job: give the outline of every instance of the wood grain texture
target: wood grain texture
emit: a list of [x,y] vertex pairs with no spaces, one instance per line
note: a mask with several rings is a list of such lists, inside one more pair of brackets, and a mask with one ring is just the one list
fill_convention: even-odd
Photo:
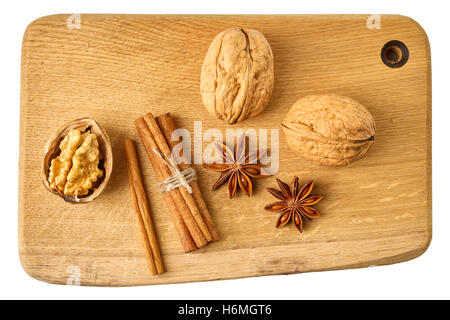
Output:
[[[119,15],[81,15],[80,30],[66,27],[67,14],[39,18],[27,28],[23,40],[22,63],[19,196],[19,251],[23,268],[34,278],[53,283],[65,284],[72,266],[79,266],[81,285],[123,286],[196,281],[362,267],[400,262],[417,257],[427,249],[431,239],[431,75],[429,43],[426,34],[417,23],[406,17],[381,15],[381,29],[367,29],[367,15],[183,16]],[[256,180],[253,198],[248,198],[240,192],[234,200],[229,201],[226,187],[215,192],[209,191],[218,176],[196,165],[202,190],[221,239],[193,253],[184,254],[141,143],[137,145],[143,175],[167,273],[153,277],[149,275],[137,225],[129,196],[124,155],[121,146],[125,137],[139,141],[133,121],[144,113],[151,112],[156,115],[171,111],[178,128],[186,128],[193,134],[194,121],[203,121],[203,129],[218,128],[225,132],[226,123],[211,117],[202,105],[199,90],[201,64],[211,41],[222,29],[236,26],[257,29],[264,34],[272,47],[275,61],[275,83],[272,98],[264,113],[232,128],[279,129],[281,120],[295,101],[308,94],[333,93],[352,97],[366,106],[376,119],[377,131],[375,144],[362,160],[343,168],[320,167],[297,157],[289,149],[280,129],[280,164],[277,178],[290,181],[295,174],[302,180],[315,179],[315,191],[327,197],[317,206],[323,217],[306,224],[304,233],[300,235],[292,225],[275,230],[277,215],[263,210],[264,205],[274,200],[263,188],[275,186],[275,177]],[[40,178],[40,166],[47,138],[63,123],[81,117],[93,117],[105,128],[111,139],[114,155],[114,169],[108,186],[97,200],[85,205],[72,205],[47,192]],[[391,69],[381,62],[380,49],[390,40],[400,40],[409,47],[409,60],[403,68]]]

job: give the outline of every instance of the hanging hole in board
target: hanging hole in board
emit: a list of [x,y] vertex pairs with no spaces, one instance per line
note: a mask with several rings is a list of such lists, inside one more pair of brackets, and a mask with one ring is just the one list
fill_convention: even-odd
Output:
[[397,40],[393,40],[385,44],[381,51],[381,58],[384,64],[391,68],[399,68],[405,65],[409,58],[409,51],[406,45],[402,42]]

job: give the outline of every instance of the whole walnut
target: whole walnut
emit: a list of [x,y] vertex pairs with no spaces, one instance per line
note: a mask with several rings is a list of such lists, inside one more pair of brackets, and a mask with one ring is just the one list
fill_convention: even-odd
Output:
[[333,166],[343,166],[362,158],[373,144],[375,133],[375,120],[367,108],[351,98],[335,95],[311,95],[298,100],[291,108],[282,123],[282,127],[287,137],[289,147],[302,157],[322,165]]
[[226,121],[230,124],[234,124],[262,113],[270,99],[274,81],[274,69],[273,54],[270,46],[263,34],[256,30],[248,29],[232,28],[219,33],[211,43],[202,66],[200,86],[203,104],[211,114]]

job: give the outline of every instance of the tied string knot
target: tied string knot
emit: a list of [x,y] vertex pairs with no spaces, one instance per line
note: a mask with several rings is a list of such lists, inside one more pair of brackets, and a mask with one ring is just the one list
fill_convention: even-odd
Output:
[[195,171],[192,167],[182,171],[179,170],[176,164],[170,156],[166,154],[163,157],[163,154],[154,148],[153,150],[156,155],[160,158],[167,167],[169,167],[173,174],[169,177],[163,181],[158,183],[161,193],[170,191],[177,188],[184,187],[191,195],[193,191],[189,184],[197,179]]

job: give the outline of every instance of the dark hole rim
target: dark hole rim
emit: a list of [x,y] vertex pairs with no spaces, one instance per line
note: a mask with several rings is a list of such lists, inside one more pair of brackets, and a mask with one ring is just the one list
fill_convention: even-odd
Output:
[[[407,46],[402,42],[398,40],[393,40],[388,42],[383,46],[383,47],[381,51],[381,58],[384,64],[389,67],[392,68],[399,68],[405,65],[409,59],[409,50]],[[397,61],[393,61],[389,59],[388,54],[391,50],[397,50],[401,52],[401,57]]]

